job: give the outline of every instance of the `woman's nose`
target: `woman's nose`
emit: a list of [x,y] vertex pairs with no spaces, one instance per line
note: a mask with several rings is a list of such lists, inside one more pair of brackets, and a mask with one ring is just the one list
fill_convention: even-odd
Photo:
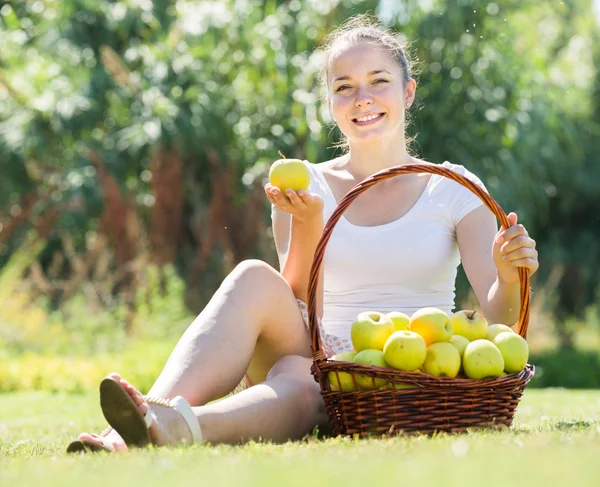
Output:
[[373,101],[373,99],[368,89],[367,89],[363,87],[358,89],[355,101],[356,106],[361,106],[370,105]]

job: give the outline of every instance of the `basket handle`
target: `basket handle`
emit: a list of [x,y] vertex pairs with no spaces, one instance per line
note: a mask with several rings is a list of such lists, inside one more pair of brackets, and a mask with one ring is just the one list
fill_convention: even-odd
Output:
[[[479,197],[498,219],[503,227],[508,228],[509,224],[507,216],[499,205],[490,195],[474,182],[454,171],[438,165],[420,164],[410,164],[397,166],[382,170],[365,179],[349,191],[340,202],[328,220],[316,248],[309,277],[308,294],[308,303],[309,325],[311,336],[311,344],[314,361],[322,361],[327,358],[323,352],[321,340],[317,325],[316,294],[319,273],[322,263],[326,246],[337,223],[348,206],[363,192],[382,181],[402,174],[415,173],[427,173],[440,175],[453,180],[466,187]],[[520,282],[521,307],[518,325],[518,333],[525,338],[527,334],[530,310],[529,273],[526,268],[520,267],[518,271]]]

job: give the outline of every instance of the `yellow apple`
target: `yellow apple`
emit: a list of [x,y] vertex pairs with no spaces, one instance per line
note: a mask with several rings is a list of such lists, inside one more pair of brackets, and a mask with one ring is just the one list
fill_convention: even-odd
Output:
[[425,373],[439,377],[446,377],[455,378],[460,369],[461,362],[459,353],[455,346],[448,342],[435,342],[427,347],[427,355],[422,369]]
[[453,326],[453,334],[466,337],[470,342],[478,339],[484,339],[487,337],[488,329],[488,323],[482,313],[472,310],[461,310],[454,313],[451,318]]
[[[370,349],[366,349],[357,353],[354,358],[353,362],[358,364],[382,367],[389,367],[385,361],[383,353],[381,350]],[[386,385],[388,381],[386,379],[374,378],[362,375],[356,375],[356,381],[360,390],[367,390],[378,389]]]
[[488,326],[488,332],[486,338],[487,340],[492,341],[493,341],[496,336],[500,333],[505,332],[510,332],[515,333],[509,326],[502,324],[493,324]]
[[469,343],[464,351],[462,363],[465,374],[468,378],[475,379],[482,379],[488,377],[500,377],[504,369],[504,360],[500,351],[496,345],[487,339],[480,339]]
[[450,318],[444,311],[431,307],[427,307],[419,310],[413,314],[410,320],[410,330],[416,332],[424,338],[426,346],[436,342],[446,342],[450,340],[453,332],[453,326]]
[[509,373],[514,373],[519,372],[526,367],[529,356],[529,352],[528,345],[525,339],[519,335],[513,332],[504,332],[497,334],[493,341],[500,351],[504,359],[504,370]]
[[463,357],[463,354],[466,347],[470,341],[465,337],[461,335],[453,335],[450,340],[450,343],[455,346],[461,358]]
[[404,313],[395,311],[386,314],[391,320],[394,325],[396,331],[404,330],[408,330],[410,322],[410,317]]
[[383,350],[385,362],[391,367],[401,370],[410,371],[421,367],[425,359],[427,353],[424,339],[415,332],[407,330],[402,330],[392,333],[385,343]]
[[277,187],[284,193],[290,188],[294,191],[307,190],[310,183],[310,174],[308,169],[303,161],[298,159],[281,159],[274,162],[271,166],[269,174],[269,183]]
[[[347,392],[356,390],[353,382],[352,375],[346,372],[332,372],[334,371],[328,373],[329,384],[332,391],[342,391]],[[339,353],[330,358],[331,360],[352,362],[357,352],[353,351],[348,351]]]
[[367,311],[359,314],[351,326],[351,340],[355,350],[359,352],[368,349],[373,349],[382,351],[385,344],[390,335],[395,331],[394,326],[389,317],[382,313],[374,311]]

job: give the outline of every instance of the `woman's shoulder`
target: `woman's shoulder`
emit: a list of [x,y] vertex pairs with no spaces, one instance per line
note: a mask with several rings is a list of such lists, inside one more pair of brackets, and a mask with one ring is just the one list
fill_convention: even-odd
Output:
[[[446,160],[440,164],[423,161],[423,163],[432,164],[436,166],[440,166],[450,170],[472,180],[478,184],[482,184],[478,176],[466,167],[465,165],[453,163]],[[448,178],[440,175],[439,177],[441,181],[453,181]]]

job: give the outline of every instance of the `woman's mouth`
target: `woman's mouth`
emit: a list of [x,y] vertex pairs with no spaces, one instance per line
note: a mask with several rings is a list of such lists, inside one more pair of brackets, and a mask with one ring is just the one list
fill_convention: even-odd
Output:
[[385,116],[385,113],[381,113],[377,114],[371,114],[351,119],[355,124],[359,126],[363,126],[370,125],[376,123],[380,120]]

